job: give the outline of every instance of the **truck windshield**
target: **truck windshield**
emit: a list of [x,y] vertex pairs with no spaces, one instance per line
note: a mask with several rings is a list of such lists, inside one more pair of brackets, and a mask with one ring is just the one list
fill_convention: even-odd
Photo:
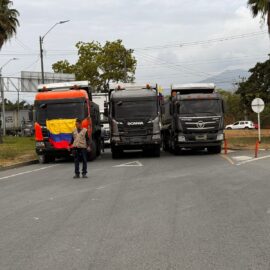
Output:
[[37,122],[41,124],[45,124],[46,120],[59,119],[72,119],[76,118],[83,119],[84,117],[84,103],[47,103],[49,104],[44,103],[37,106],[36,111]]
[[207,99],[209,100],[184,100],[180,102],[179,112],[181,115],[186,114],[207,114],[214,115],[219,114],[222,112],[222,108],[220,100],[211,100]]
[[157,104],[155,100],[143,101],[137,100],[139,101],[117,101],[114,103],[113,110],[113,116],[117,119],[122,119],[131,117],[138,118],[151,118],[156,117],[157,113]]

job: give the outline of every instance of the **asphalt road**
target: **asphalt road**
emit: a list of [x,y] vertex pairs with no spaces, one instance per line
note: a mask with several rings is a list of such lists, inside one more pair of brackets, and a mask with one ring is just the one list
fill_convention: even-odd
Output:
[[253,160],[253,152],[232,152],[227,157],[202,153],[189,153],[179,156],[162,153],[161,158],[144,158],[139,154],[129,154],[119,160],[112,160],[108,153],[98,160],[89,164],[89,179],[73,179],[73,163],[60,163],[44,165],[33,165],[0,173],[0,270],[40,269],[61,270],[89,270],[93,269],[104,270],[155,269],[168,270],[173,269],[216,270],[231,269],[244,270],[259,269],[270,270],[270,152],[261,152],[259,160]]

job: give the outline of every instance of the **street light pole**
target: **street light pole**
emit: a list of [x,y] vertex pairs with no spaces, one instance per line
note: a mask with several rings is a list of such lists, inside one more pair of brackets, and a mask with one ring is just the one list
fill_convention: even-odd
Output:
[[43,55],[43,47],[42,45],[43,41],[41,35],[39,38],[40,48],[40,52],[41,68],[42,81],[43,85],[45,81],[44,74],[44,70]]
[[13,58],[9,60],[1,67],[0,68],[0,87],[2,106],[2,122],[3,136],[7,135],[6,134],[6,129],[5,112],[5,104],[4,89],[4,85],[2,75],[2,69],[12,61],[17,60],[17,58]]
[[43,47],[43,43],[44,39],[50,31],[51,32],[57,25],[62,24],[69,22],[69,20],[64,20],[66,21],[61,21],[57,23],[54,24],[44,35],[39,37],[40,53],[41,69],[42,82],[43,84],[45,83],[44,66],[43,51],[44,53]]

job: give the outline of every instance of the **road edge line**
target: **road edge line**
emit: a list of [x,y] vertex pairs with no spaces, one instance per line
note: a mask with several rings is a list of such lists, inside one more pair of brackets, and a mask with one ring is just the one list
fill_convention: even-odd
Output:
[[31,165],[36,164],[38,164],[38,160],[36,159],[34,160],[33,160],[25,162],[18,163],[11,165],[3,167],[0,167],[0,172],[9,170],[18,168]]

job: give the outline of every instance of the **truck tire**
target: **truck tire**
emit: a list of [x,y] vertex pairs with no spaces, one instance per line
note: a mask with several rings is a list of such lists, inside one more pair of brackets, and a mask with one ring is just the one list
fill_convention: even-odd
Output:
[[208,153],[213,154],[220,154],[221,152],[221,148],[222,150],[221,145],[217,146],[212,146],[207,148],[208,152]]
[[101,141],[99,138],[97,141],[97,146],[96,155],[97,157],[101,155]]
[[160,157],[160,145],[157,145],[153,147],[153,156],[156,157]]
[[112,147],[111,150],[112,155],[112,159],[117,159],[121,157],[122,153],[122,151],[116,147]]
[[50,162],[55,160],[54,156],[46,154],[41,154],[43,155],[38,155],[38,160],[40,164],[46,164]]
[[89,154],[88,155],[88,161],[94,161],[96,159],[97,155],[97,144],[95,139],[92,140],[91,150]]
[[162,147],[165,152],[168,152],[169,150],[169,145],[167,139],[166,141],[166,137],[164,137],[162,141]]

